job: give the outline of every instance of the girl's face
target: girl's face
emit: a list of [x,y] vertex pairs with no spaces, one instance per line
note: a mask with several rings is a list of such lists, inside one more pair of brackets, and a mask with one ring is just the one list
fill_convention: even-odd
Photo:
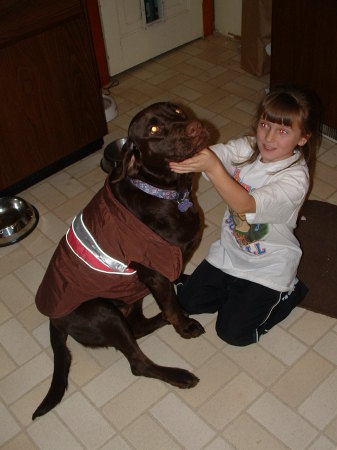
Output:
[[291,127],[269,121],[261,118],[258,123],[256,139],[257,139],[257,143],[261,156],[261,161],[265,163],[274,162],[286,159],[293,155],[294,150],[297,145],[302,146],[308,141],[302,134],[301,129],[295,120]]

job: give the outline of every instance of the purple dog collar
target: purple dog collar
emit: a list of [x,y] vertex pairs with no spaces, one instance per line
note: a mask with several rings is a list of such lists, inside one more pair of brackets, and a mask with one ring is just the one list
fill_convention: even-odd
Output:
[[136,187],[144,192],[148,194],[162,199],[171,200],[176,200],[178,204],[178,208],[180,212],[186,212],[193,204],[189,199],[189,192],[187,189],[184,193],[180,193],[174,190],[170,190],[162,189],[155,187],[141,180],[133,178],[129,178],[129,181]]

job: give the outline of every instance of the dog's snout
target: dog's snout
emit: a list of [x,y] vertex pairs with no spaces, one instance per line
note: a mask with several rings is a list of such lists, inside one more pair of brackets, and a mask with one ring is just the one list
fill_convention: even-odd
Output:
[[201,122],[197,120],[194,121],[189,123],[186,128],[186,132],[187,136],[192,137],[194,137],[199,136],[202,131],[203,128]]

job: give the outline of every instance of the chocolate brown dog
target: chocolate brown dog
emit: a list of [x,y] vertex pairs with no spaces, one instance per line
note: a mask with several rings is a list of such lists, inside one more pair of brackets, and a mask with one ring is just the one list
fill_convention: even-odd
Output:
[[[192,174],[179,175],[170,170],[168,161],[181,161],[192,155],[205,146],[208,136],[202,124],[196,120],[189,120],[181,108],[170,103],[161,102],[152,105],[139,112],[130,123],[127,141],[122,150],[122,168],[116,178],[111,173],[104,186],[76,218],[54,253],[36,296],[36,304],[39,310],[50,318],[50,337],[54,355],[54,372],[50,388],[46,396],[33,415],[33,419],[46,413],[60,402],[68,385],[68,376],[72,357],[66,345],[67,336],[71,335],[78,342],[89,347],[114,347],[122,352],[128,360],[133,374],[157,378],[181,388],[195,387],[199,379],[184,369],[159,366],[146,357],[135,340],[169,323],[184,338],[197,337],[205,331],[197,321],[186,316],[178,305],[173,283],[179,276],[183,268],[200,241],[200,219],[199,214],[190,197]],[[142,299],[151,292],[162,312],[151,318],[144,317],[142,310]]]

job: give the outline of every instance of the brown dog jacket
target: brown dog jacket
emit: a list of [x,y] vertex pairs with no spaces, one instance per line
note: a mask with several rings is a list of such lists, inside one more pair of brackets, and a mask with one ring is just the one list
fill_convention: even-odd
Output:
[[[117,201],[111,191],[108,177],[104,186],[93,198],[80,214],[75,219],[66,236],[62,238],[49,264],[36,296],[36,304],[39,311],[48,317],[55,318],[67,315],[85,301],[98,297],[118,299],[126,303],[131,303],[151,293],[146,285],[139,280],[136,272],[129,266],[132,261],[139,263],[162,274],[172,282],[180,275],[182,268],[182,256],[180,248],[167,242],[149,228]],[[94,256],[95,252],[101,255],[101,259]],[[84,232],[84,238],[80,237]]]

